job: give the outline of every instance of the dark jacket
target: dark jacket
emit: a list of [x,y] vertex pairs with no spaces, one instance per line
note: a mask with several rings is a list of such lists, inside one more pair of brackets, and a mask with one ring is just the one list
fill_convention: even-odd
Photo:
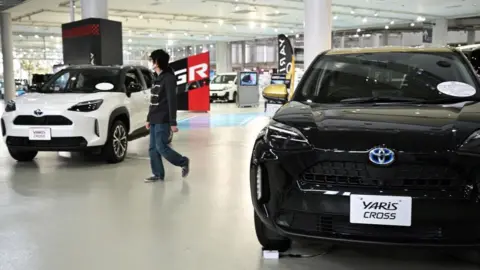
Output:
[[151,124],[164,124],[168,123],[171,126],[176,126],[177,124],[176,120],[177,110],[177,96],[176,94],[177,80],[175,75],[173,69],[169,68],[157,75],[155,72],[155,75],[153,85],[151,91],[151,97],[149,111],[147,118],[147,122]]

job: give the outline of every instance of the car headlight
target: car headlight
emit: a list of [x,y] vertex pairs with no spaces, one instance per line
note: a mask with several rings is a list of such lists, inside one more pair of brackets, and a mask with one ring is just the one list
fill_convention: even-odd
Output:
[[301,132],[301,131],[295,128],[272,120],[266,128],[264,139],[272,148],[280,150],[297,150],[311,148],[311,146],[307,139]]
[[89,112],[97,110],[102,104],[103,102],[103,100],[93,100],[89,101],[81,102],[69,108],[70,111],[85,112]]
[[11,112],[16,110],[16,104],[14,100],[9,100],[11,101],[8,101],[5,107],[5,112]]

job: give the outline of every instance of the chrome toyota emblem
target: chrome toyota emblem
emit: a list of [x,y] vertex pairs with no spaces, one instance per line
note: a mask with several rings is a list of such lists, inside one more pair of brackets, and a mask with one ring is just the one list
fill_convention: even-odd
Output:
[[34,111],[34,115],[37,116],[42,116],[43,115],[43,111],[42,111],[39,109],[38,109]]
[[391,150],[387,148],[377,147],[369,151],[369,161],[376,165],[380,165],[384,166],[389,165],[393,163],[395,159],[395,153]]

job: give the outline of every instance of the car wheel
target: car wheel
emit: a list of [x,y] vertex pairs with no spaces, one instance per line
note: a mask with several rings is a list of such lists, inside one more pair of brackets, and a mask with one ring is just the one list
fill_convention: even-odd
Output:
[[35,158],[38,153],[38,151],[26,151],[14,150],[9,148],[8,150],[11,156],[11,157],[20,162],[27,162],[31,161]]
[[258,241],[264,249],[269,250],[275,250],[280,252],[284,252],[291,248],[291,240],[281,236],[267,228],[263,223],[256,213],[254,213],[254,217],[255,229]]
[[121,121],[115,121],[111,128],[109,136],[103,150],[103,154],[106,161],[110,163],[117,163],[122,162],[125,158],[127,153],[128,145],[128,133],[125,124]]
[[236,103],[237,101],[237,94],[235,91],[233,94],[232,100],[229,102],[233,103]]

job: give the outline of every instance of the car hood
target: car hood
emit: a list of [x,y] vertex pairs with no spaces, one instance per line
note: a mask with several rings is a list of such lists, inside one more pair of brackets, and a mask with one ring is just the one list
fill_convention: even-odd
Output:
[[210,90],[214,91],[218,91],[223,90],[226,88],[229,88],[233,85],[229,84],[220,84],[216,83],[214,84],[210,84]]
[[291,102],[280,108],[273,120],[275,120],[298,128],[316,148],[334,150],[366,151],[376,146],[383,146],[405,151],[427,151],[454,150],[474,131],[480,129],[480,104],[467,102],[445,105],[392,104],[384,105],[374,104],[321,106],[317,105],[307,105],[296,102]]
[[107,93],[97,93],[69,93],[55,94],[33,93],[27,93],[15,99],[17,110],[21,110],[48,109],[52,109],[65,110],[76,104],[80,102],[89,101],[99,99],[103,99]]

